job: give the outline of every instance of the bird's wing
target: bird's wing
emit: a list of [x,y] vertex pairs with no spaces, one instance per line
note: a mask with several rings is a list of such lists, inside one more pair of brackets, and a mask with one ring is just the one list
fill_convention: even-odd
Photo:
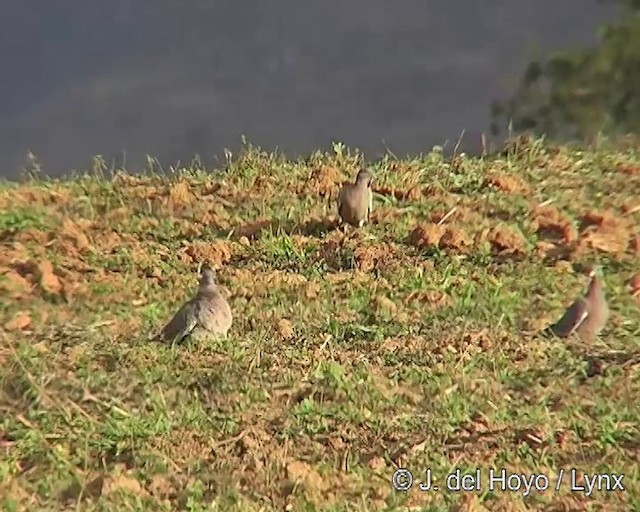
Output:
[[553,333],[560,337],[567,337],[570,335],[582,324],[589,314],[587,302],[582,297],[574,301],[565,312],[561,318],[553,325],[549,328]]
[[373,203],[373,194],[371,190],[369,188],[368,193],[368,212],[367,219],[368,219],[372,211]]
[[174,316],[163,328],[157,337],[168,343],[178,342],[191,333],[198,323],[196,312],[196,304],[192,301],[188,301],[182,306]]

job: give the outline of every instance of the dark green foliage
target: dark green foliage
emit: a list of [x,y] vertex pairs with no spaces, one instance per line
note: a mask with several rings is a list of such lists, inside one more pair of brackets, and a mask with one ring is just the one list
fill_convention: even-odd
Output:
[[518,88],[512,97],[504,103],[495,103],[492,107],[492,130],[495,135],[509,124],[514,131],[530,131],[555,137],[585,139],[600,133],[612,136],[640,132],[640,0],[611,0],[621,4],[621,11],[618,19],[615,23],[603,25],[600,30],[598,44],[593,48],[564,52],[553,55],[545,62],[532,62],[525,72]]

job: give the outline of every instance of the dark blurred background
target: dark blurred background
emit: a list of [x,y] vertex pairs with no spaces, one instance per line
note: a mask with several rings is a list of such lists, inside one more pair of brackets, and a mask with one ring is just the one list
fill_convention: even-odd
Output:
[[157,157],[164,165],[189,161],[195,152],[211,165],[224,148],[237,149],[243,133],[250,142],[268,149],[277,148],[292,156],[328,147],[333,139],[364,150],[367,158],[377,158],[387,147],[397,155],[427,151],[435,144],[454,144],[463,128],[467,151],[478,149],[481,132],[489,133],[491,101],[511,96],[529,62],[540,59],[553,50],[572,50],[595,44],[597,26],[615,17],[615,6],[590,0],[331,0],[308,2],[297,0],[109,0],[15,0],[0,5],[0,63],[0,177],[15,177],[25,163],[28,150],[37,156],[48,175],[89,167],[92,155],[103,155],[108,164],[124,164],[133,170],[142,164],[145,153]]

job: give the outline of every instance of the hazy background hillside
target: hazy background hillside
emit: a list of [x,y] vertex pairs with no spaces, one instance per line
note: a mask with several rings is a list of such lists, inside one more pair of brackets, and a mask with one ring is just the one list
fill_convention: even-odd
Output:
[[189,160],[196,151],[208,162],[225,147],[237,148],[242,133],[252,142],[270,148],[277,146],[290,154],[325,147],[336,138],[376,156],[386,145],[396,153],[417,152],[456,138],[463,128],[470,148],[479,141],[479,133],[488,130],[490,100],[510,93],[530,58],[551,49],[578,48],[595,40],[595,27],[612,16],[613,8],[588,0],[402,0],[327,0],[320,2],[285,0],[232,2],[149,0],[55,0],[31,0],[24,2],[6,2],[0,9],[0,57],[3,78],[0,82],[0,176],[15,176],[24,163],[28,149],[36,153],[48,175],[86,166],[94,153],[121,164],[125,154],[128,168],[138,166],[146,152],[166,163]]

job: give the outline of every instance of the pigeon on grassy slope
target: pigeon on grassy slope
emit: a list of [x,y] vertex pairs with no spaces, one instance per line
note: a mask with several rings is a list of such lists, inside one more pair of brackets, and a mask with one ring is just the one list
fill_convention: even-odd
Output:
[[338,197],[338,212],[342,222],[353,226],[362,227],[364,223],[369,221],[369,216],[372,209],[372,192],[370,186],[373,176],[371,172],[365,169],[361,169],[358,173],[354,183],[345,184],[340,190]]
[[597,273],[597,268],[592,266],[589,270],[590,281],[585,296],[576,299],[557,322],[548,328],[549,332],[561,338],[566,338],[575,334],[583,341],[591,341],[595,339],[606,324],[609,314],[608,306],[604,294],[602,283]]
[[200,337],[212,336],[225,337],[232,324],[232,312],[227,301],[216,284],[213,270],[206,266],[202,268],[198,291],[194,297],[185,303],[154,339],[170,343],[181,342],[186,336],[193,335]]

